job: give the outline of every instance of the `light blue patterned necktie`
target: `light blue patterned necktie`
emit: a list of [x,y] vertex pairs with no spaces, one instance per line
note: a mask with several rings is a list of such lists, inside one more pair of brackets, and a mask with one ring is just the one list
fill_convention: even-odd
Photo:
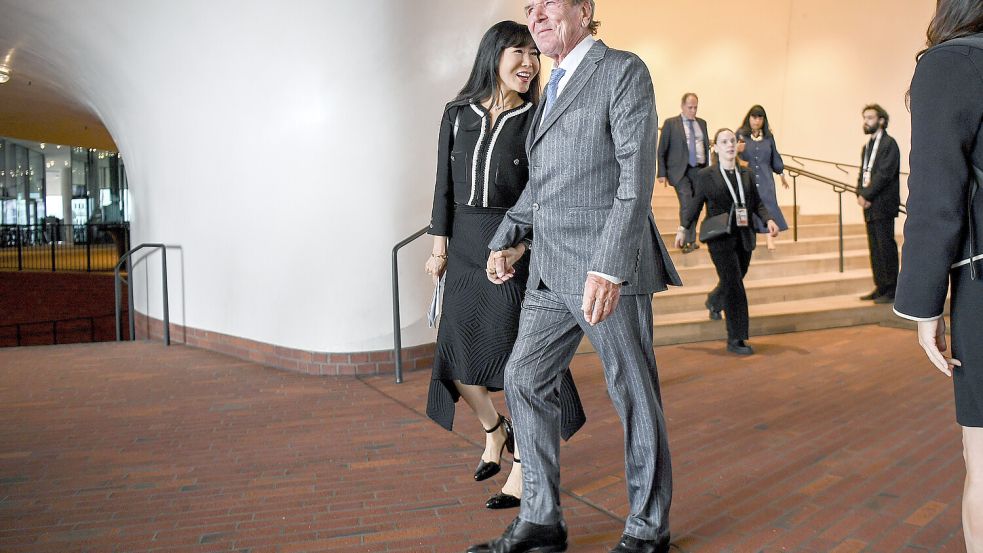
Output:
[[694,127],[692,119],[686,119],[687,127],[688,125],[689,134],[687,138],[687,142],[689,153],[689,164],[692,168],[698,166],[696,147],[696,140]]
[[566,70],[558,67],[552,70],[550,79],[546,88],[546,97],[544,111],[544,118],[548,115],[554,103],[555,103],[558,92],[558,88],[560,81],[565,74]]

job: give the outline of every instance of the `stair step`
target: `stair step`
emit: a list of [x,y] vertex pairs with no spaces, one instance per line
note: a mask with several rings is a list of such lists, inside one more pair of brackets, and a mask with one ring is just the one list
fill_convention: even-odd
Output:
[[[745,286],[750,306],[820,298],[830,296],[862,295],[870,290],[873,285],[870,270],[853,270],[842,273],[836,272],[799,275],[790,277],[766,278],[746,281]],[[702,284],[671,288],[667,291],[653,295],[653,312],[659,316],[690,311],[701,311],[705,314],[704,304],[707,295],[716,284],[716,280]]]
[[[823,273],[839,272],[839,257],[837,252],[796,256],[789,259],[766,260],[753,258],[745,282],[762,279],[790,277]],[[685,286],[693,286],[717,282],[716,270],[711,263],[692,267],[676,267]],[[856,249],[844,251],[844,271],[865,270],[870,269],[868,249]]]
[[[773,252],[767,250],[764,236],[759,236],[758,245],[753,254],[752,264],[759,261],[770,260],[787,260],[802,255],[829,253],[838,253],[839,241],[838,237],[803,238],[796,242],[791,239],[790,232],[782,233],[776,243],[777,250]],[[712,263],[707,245],[701,244],[699,249],[687,254],[676,248],[667,243],[672,261],[677,268],[705,265]],[[867,248],[867,239],[865,235],[844,236],[844,250],[857,250]]]
[[[753,346],[755,336],[869,324],[878,324],[895,319],[891,304],[878,305],[872,302],[859,300],[856,295],[852,294],[750,306],[750,341]],[[707,310],[702,310],[654,316],[654,342],[656,346],[726,339],[725,321],[709,321]],[[588,353],[594,351],[590,341],[584,338],[577,353]]]

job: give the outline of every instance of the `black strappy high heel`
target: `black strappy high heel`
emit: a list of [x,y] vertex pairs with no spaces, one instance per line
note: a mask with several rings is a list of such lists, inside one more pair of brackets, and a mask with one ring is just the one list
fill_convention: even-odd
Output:
[[482,460],[478,466],[474,474],[475,481],[482,481],[492,477],[499,473],[501,469],[500,461],[503,453],[507,448],[510,454],[514,452],[514,435],[511,420],[499,414],[499,421],[493,428],[484,430],[489,434],[496,432],[500,427],[504,425],[506,436],[506,440],[499,452],[499,462],[486,462]]
[[[499,492],[488,499],[486,503],[486,508],[491,509],[505,509],[516,508],[521,505],[521,499],[512,495],[503,492]],[[520,464],[520,459],[514,459],[514,464]]]

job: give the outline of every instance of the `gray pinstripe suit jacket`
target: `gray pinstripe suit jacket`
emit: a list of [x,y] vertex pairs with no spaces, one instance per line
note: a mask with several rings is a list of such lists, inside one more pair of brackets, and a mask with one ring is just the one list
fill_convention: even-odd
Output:
[[595,271],[625,279],[621,294],[649,294],[682,284],[662,241],[650,208],[656,169],[656,134],[658,126],[653,87],[647,66],[634,54],[609,48],[599,41],[593,45],[557,99],[548,116],[541,118],[544,104],[540,104],[526,144],[531,179],[515,206],[509,211],[489,245],[493,251],[507,248],[532,235],[533,243],[528,288],[536,289],[542,280],[555,293],[582,294],[588,271]]

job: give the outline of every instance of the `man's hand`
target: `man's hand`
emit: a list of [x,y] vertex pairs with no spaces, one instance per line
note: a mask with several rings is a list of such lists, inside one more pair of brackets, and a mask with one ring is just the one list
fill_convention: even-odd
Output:
[[616,309],[620,299],[621,286],[596,275],[589,274],[585,283],[582,308],[586,321],[593,326],[603,321]]
[[657,182],[665,187],[668,186],[668,181],[666,177],[659,177],[658,179],[657,177]]
[[678,230],[675,236],[674,244],[676,248],[680,249],[685,245],[686,231],[684,230]]
[[780,230],[777,224],[772,220],[768,220],[767,225],[770,237],[774,238],[778,237]]
[[952,376],[952,367],[962,366],[958,359],[944,357],[942,353],[947,349],[945,334],[946,327],[944,317],[940,317],[933,321],[918,322],[918,337],[919,343],[932,363],[942,372],[947,376]]
[[524,254],[527,247],[523,244],[522,244],[503,250],[491,252],[486,265],[486,276],[493,284],[502,284],[513,277],[515,273],[514,265]]
[[858,201],[858,205],[863,208],[866,209],[870,208],[871,204],[871,203],[862,196],[858,195],[857,197]]

